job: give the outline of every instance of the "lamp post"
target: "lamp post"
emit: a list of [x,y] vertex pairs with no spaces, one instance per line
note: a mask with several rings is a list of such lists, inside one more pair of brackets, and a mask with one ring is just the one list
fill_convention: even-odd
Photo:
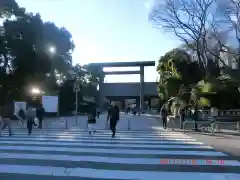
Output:
[[38,87],[32,87],[29,91],[31,98],[31,103],[35,108],[33,108],[34,112],[35,113],[36,113],[36,107],[35,106],[39,104],[39,99],[37,98],[41,97],[41,95],[45,92],[41,91]]
[[43,93],[39,88],[35,87],[34,87],[30,89],[30,92],[32,100],[35,100],[37,97],[38,96],[42,94]]
[[75,113],[76,124],[78,124],[78,94],[80,90],[80,85],[79,85],[77,77],[75,77],[74,87],[75,95],[75,111],[76,115]]
[[78,124],[78,102],[79,104],[78,99],[78,94],[80,90],[80,84],[77,73],[76,72],[73,67],[72,69],[68,71],[69,74],[71,78],[74,82],[73,88],[73,92],[75,92],[75,116],[76,124]]

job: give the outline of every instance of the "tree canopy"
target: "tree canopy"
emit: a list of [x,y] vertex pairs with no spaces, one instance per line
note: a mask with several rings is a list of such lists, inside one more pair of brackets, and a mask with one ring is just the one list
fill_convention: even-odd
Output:
[[75,46],[70,32],[64,27],[58,27],[52,22],[44,22],[41,18],[40,14],[27,13],[24,8],[19,7],[15,0],[1,0],[0,5],[0,20],[3,24],[0,24],[0,92],[1,96],[0,101],[2,103],[11,100],[23,100],[28,94],[28,89],[34,86],[38,86],[47,94],[58,93],[60,86],[64,86],[66,81],[70,81],[74,78],[72,72],[74,71],[81,84],[88,84],[83,87],[87,87],[94,82],[98,83],[98,77],[102,74],[92,70],[88,66],[83,67],[78,65],[74,66],[72,64],[72,55]]
[[222,54],[226,52],[235,55],[239,55],[239,29],[240,25],[238,20],[240,16],[239,12],[240,6],[239,1],[231,0],[222,1],[210,0],[181,0],[177,1],[173,0],[164,0],[160,1],[156,1],[149,16],[150,21],[157,27],[159,27],[163,30],[174,33],[174,35],[188,47],[196,57],[197,62],[204,68],[206,75],[209,75],[209,60],[213,58],[216,62],[222,66],[227,67],[228,65]]
[[165,92],[165,93],[161,95],[165,99],[170,97],[179,95],[182,93],[183,89],[187,90],[193,84],[197,83],[197,82],[203,78],[202,70],[197,62],[193,62],[191,59],[190,55],[183,50],[179,49],[175,49],[167,53],[159,59],[159,63],[157,69],[159,73],[160,77],[160,79],[159,88]]
[[[220,1],[212,0],[164,0],[155,2],[149,15],[149,20],[158,28],[167,32],[172,33],[183,43],[181,48],[172,50],[160,58],[157,70],[161,78],[159,83],[160,97],[164,97],[168,99],[173,96],[179,98],[181,93],[190,94],[190,96],[186,96],[185,100],[188,99],[196,102],[206,102],[215,106],[230,108],[237,108],[240,104],[234,97],[239,97],[239,79],[240,75],[239,71],[240,23],[240,2],[233,0]],[[233,68],[233,64],[238,65]],[[226,96],[222,95],[226,92]]]

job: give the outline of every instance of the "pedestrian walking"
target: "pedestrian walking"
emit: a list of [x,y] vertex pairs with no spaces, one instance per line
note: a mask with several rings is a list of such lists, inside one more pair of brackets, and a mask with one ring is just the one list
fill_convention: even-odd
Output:
[[36,110],[36,116],[38,120],[38,128],[41,129],[42,129],[42,123],[44,118],[45,110],[46,109],[44,109],[42,104],[40,104],[38,108]]
[[32,129],[34,124],[35,124],[34,120],[35,114],[32,107],[31,106],[27,106],[26,112],[27,126],[28,131],[28,135],[31,135],[32,133]]
[[127,114],[130,114],[131,108],[129,106],[127,109]]
[[36,113],[37,108],[34,108],[32,105],[31,108],[33,119],[33,124],[31,125],[36,126],[38,126],[37,122],[38,124],[37,120]]
[[110,116],[111,108],[113,107],[109,106],[108,107],[107,116],[107,120],[111,119],[110,118]]
[[18,117],[21,124],[24,124],[26,118],[25,113],[22,107],[20,107],[20,109],[16,116]]
[[165,130],[167,127],[167,123],[168,111],[164,105],[161,111],[161,115],[162,119],[163,127]]
[[112,138],[115,137],[116,130],[116,126],[119,120],[120,114],[119,108],[118,107],[116,103],[114,106],[113,105],[110,111],[110,128],[112,132]]
[[6,104],[1,107],[0,108],[0,134],[1,136],[1,132],[7,127],[8,127],[8,130],[9,136],[12,136],[12,132],[11,121],[10,119],[12,115],[12,106],[9,102],[9,104]]
[[107,114],[106,125],[106,129],[109,129],[109,123],[110,119],[111,109],[113,107],[109,106],[108,107]]
[[97,111],[97,118],[99,118],[100,114],[100,108],[98,106]]
[[96,130],[95,126],[96,122],[96,117],[97,115],[96,110],[96,106],[93,104],[89,104],[88,111],[88,127],[89,135],[94,134],[95,134]]
[[185,113],[186,109],[184,107],[179,109],[180,123],[180,129],[183,129],[183,124],[185,120]]

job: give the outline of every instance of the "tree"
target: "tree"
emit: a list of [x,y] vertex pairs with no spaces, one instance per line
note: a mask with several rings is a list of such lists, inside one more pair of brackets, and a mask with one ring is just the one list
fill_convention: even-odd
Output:
[[[228,41],[222,41],[221,39],[217,39],[219,44],[220,44],[224,47],[227,52],[234,54],[239,55],[240,45],[240,2],[235,0],[227,0],[223,1],[216,1],[217,7],[216,9],[217,11],[216,23],[214,27],[215,33],[219,28],[223,31],[228,32]],[[237,51],[234,50],[236,49]]]
[[182,95],[180,94],[188,93],[191,88],[191,85],[196,83],[203,78],[203,73],[198,63],[191,60],[190,55],[184,51],[180,49],[175,49],[167,53],[162,57],[160,58],[158,67],[157,68],[160,78],[159,87],[161,95],[159,96],[165,96],[165,99],[168,99],[170,97],[174,97]]
[[20,8],[19,7],[15,0],[1,0],[0,3],[0,18],[4,18],[9,17],[13,15],[16,15]]
[[[39,42],[38,47],[39,51],[42,52],[47,53],[50,59],[51,63],[51,71],[49,72],[45,82],[49,87],[50,89],[54,87],[57,88],[65,81],[70,78],[71,78],[70,70],[73,68],[72,63],[72,51],[73,53],[75,47],[74,43],[72,39],[72,35],[68,32],[66,28],[63,27],[59,28],[53,23],[49,22],[47,22],[43,24],[42,35],[41,33],[42,38]],[[51,48],[55,48],[55,52],[53,53],[49,52],[50,47]]]
[[[0,104],[1,104],[8,93],[10,88],[12,87],[10,83],[8,82],[11,82],[11,79],[7,73],[6,75],[6,70],[8,67],[9,66],[8,62],[8,58],[9,52],[8,54],[8,49],[6,46],[5,31],[1,24],[0,27],[0,95],[1,93]],[[16,17],[20,15],[20,16],[24,14],[24,10],[19,8],[18,4],[14,1],[16,0],[2,0],[0,3],[0,21],[3,22],[8,19],[14,16]]]
[[[19,8],[15,1],[0,1],[3,2],[4,11],[1,11],[1,17],[4,17],[3,12],[7,11],[15,16],[12,18],[3,18],[3,25],[1,26],[0,41],[4,43],[0,43],[0,65],[1,73],[0,80],[1,78],[0,91],[6,96],[12,96],[12,99],[20,98],[19,94],[23,95],[26,90],[25,88],[30,84],[43,85],[44,90],[49,91],[58,88],[56,83],[67,79],[68,73],[72,66],[71,54],[74,47],[73,41],[70,33],[64,28],[58,28],[51,22],[43,23],[43,22],[39,14],[25,13],[23,9]],[[53,46],[57,49],[56,54],[50,54],[48,51],[49,46]]]
[[181,0],[177,1],[173,0],[164,0],[162,1],[157,1],[152,10],[149,16],[150,21],[152,21],[156,26],[172,32],[190,49],[196,54],[198,63],[205,69],[205,73],[208,77],[209,68],[208,63],[209,59],[209,55],[214,56],[217,61],[221,61],[224,66],[225,62],[221,58],[219,52],[222,47],[217,47],[212,48],[208,42],[212,32],[211,25],[216,22],[214,18],[215,14],[214,8],[216,5],[214,0]]
[[89,66],[90,65],[81,66],[77,64],[73,67],[74,77],[71,78],[73,79],[69,79],[62,84],[60,88],[60,108],[62,113],[66,114],[70,113],[75,110],[75,104],[76,98],[74,90],[73,92],[74,86],[74,85],[77,81],[80,87],[80,91],[78,94],[79,110],[83,110],[85,108],[80,108],[83,101],[83,96],[88,97],[93,97],[97,99],[99,98],[99,92],[97,88],[100,82],[100,79],[104,78],[104,74],[101,68]]
[[[40,14],[26,13],[24,9],[19,7],[17,3],[13,0],[2,0],[0,6],[0,17],[3,23],[0,27],[0,89],[1,97],[8,97],[9,100],[17,100],[25,98],[30,87],[36,85],[46,92],[46,94],[55,94],[62,90],[63,98],[63,102],[67,101],[67,99],[71,99],[70,105],[72,106],[75,98],[73,91],[73,87],[75,80],[72,75],[71,71],[74,70],[77,80],[81,86],[80,96],[91,96],[98,97],[98,93],[97,86],[103,77],[103,73],[102,70],[96,67],[72,65],[72,53],[74,49],[74,44],[71,33],[64,27],[59,28],[53,22],[43,22],[41,18]],[[50,48],[56,50],[51,52],[49,50]]]
[[50,55],[52,59],[53,66],[60,72],[66,74],[68,74],[69,70],[72,66],[72,53],[74,49],[75,46],[73,40],[72,41],[72,36],[69,31],[65,28],[64,27],[58,28],[55,24],[50,22],[46,22],[43,26],[42,39],[41,44],[39,44],[39,49],[42,51],[48,51],[49,46],[50,47],[54,47],[56,51],[54,54]]

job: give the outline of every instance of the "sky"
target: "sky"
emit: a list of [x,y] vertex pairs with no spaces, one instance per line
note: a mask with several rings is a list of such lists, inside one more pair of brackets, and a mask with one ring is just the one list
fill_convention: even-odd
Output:
[[[51,21],[60,27],[65,26],[72,35],[76,47],[73,54],[73,63],[86,64],[96,62],[110,62],[143,61],[158,61],[159,57],[163,55],[168,51],[178,46],[178,42],[174,37],[162,32],[158,29],[154,28],[152,24],[148,21],[149,10],[151,6],[152,0],[16,0],[21,7],[25,7],[28,12],[39,13],[44,21]],[[140,75],[107,75],[104,82],[140,82]],[[145,82],[155,82],[157,77],[156,67],[145,67]],[[109,68],[105,71],[122,70],[137,70],[138,68]]]

